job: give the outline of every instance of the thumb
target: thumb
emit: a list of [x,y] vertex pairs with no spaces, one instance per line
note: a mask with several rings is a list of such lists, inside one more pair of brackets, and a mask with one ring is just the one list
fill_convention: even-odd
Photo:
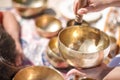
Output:
[[78,71],[80,70],[74,69],[72,69],[69,71],[68,72],[66,75],[65,79],[68,80],[69,80],[70,75],[71,76],[74,76],[79,75],[77,76],[82,77],[86,75],[85,73]]
[[77,14],[81,15],[82,14],[86,14],[87,13],[96,11],[95,5],[93,4],[89,5],[88,7],[82,8],[77,11]]

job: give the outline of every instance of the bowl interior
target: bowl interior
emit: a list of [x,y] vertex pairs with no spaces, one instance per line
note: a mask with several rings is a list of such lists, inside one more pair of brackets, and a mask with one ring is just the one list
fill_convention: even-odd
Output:
[[55,16],[48,15],[44,15],[39,17],[35,20],[35,23],[38,29],[39,29],[46,32],[54,32],[58,31],[62,28],[61,21],[54,17]]
[[13,6],[20,15],[21,16],[24,18],[29,18],[27,19],[32,18],[37,16],[37,15],[42,13],[47,7],[47,0],[12,0],[13,4]]
[[103,32],[98,29],[91,27],[74,26],[73,26],[69,27],[68,27],[60,32],[59,35],[59,41],[68,48],[75,51],[79,51],[81,53],[91,53],[98,52],[102,50],[103,50],[109,46],[109,37]]
[[60,75],[62,74],[60,74],[56,71],[48,67],[42,66],[31,66],[29,67],[21,69],[21,70],[17,73],[13,79],[14,80],[64,80],[62,76]]

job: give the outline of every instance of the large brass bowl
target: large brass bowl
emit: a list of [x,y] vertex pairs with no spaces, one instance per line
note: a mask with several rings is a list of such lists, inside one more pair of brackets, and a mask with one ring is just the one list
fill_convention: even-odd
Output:
[[48,44],[47,53],[47,58],[50,63],[56,68],[67,68],[68,66],[68,65],[61,56],[59,52],[58,45],[58,38],[56,37],[52,37],[54,38],[51,38]]
[[58,33],[62,28],[62,24],[60,20],[51,15],[43,15],[35,19],[36,29],[39,35],[45,37],[50,38],[56,36]]
[[63,58],[71,65],[75,67],[82,68],[87,68],[94,67],[98,65],[103,61],[104,55],[104,50],[108,48],[110,43],[109,38],[106,34],[98,29],[92,27],[86,26],[70,26],[72,27],[68,27],[60,31],[59,36],[58,34],[59,40],[59,47],[58,45],[59,49],[59,50]]
[[30,17],[42,12],[44,10],[47,8],[47,0],[12,0],[13,2],[13,6],[18,12],[22,17]]
[[13,80],[64,80],[61,74],[53,69],[48,67],[42,66],[29,66],[31,67],[27,67],[22,69],[18,72],[17,73],[14,77]]

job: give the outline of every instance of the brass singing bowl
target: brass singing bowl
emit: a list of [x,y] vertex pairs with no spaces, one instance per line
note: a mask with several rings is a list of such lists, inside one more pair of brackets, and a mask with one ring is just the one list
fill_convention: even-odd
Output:
[[22,17],[30,17],[42,12],[44,10],[47,8],[47,0],[12,0],[13,2],[13,6],[18,12]]
[[57,71],[51,68],[43,66],[32,66],[24,68],[17,72],[13,79],[14,80],[64,80],[61,74]]
[[43,15],[35,19],[36,29],[39,35],[45,37],[50,38],[56,36],[58,33],[62,28],[62,24],[60,20],[51,15]]
[[[71,19],[67,21],[67,27],[74,26],[75,20],[73,19]],[[90,24],[84,20],[83,20],[81,24],[81,26],[89,26]]]
[[50,63],[56,68],[67,68],[68,66],[68,65],[61,56],[59,52],[58,45],[58,38],[56,37],[52,37],[54,38],[51,38],[48,44],[47,53],[47,58]]
[[109,36],[110,38],[110,49],[108,57],[111,59],[115,57],[118,53],[118,47],[117,49],[118,45],[117,47],[117,41],[115,37],[111,36]]
[[109,39],[108,35],[107,35],[103,32],[96,28],[88,26],[81,26],[77,25],[79,26],[74,26],[68,27],[60,31],[59,36],[58,34],[58,38],[59,46],[58,47],[61,54],[65,61],[71,65],[78,68],[87,68],[94,67],[102,63],[104,57],[104,53],[103,51],[108,48],[110,43]]

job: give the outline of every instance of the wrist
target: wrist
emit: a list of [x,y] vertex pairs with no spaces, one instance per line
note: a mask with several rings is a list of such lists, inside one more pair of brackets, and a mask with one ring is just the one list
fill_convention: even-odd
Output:
[[110,7],[115,7],[120,6],[120,0],[107,0],[106,3],[107,1],[107,6]]
[[21,42],[15,42],[16,48],[18,50],[22,51],[22,47],[20,43]]
[[112,3],[120,1],[120,0],[109,0],[105,1],[109,4],[113,4]]

